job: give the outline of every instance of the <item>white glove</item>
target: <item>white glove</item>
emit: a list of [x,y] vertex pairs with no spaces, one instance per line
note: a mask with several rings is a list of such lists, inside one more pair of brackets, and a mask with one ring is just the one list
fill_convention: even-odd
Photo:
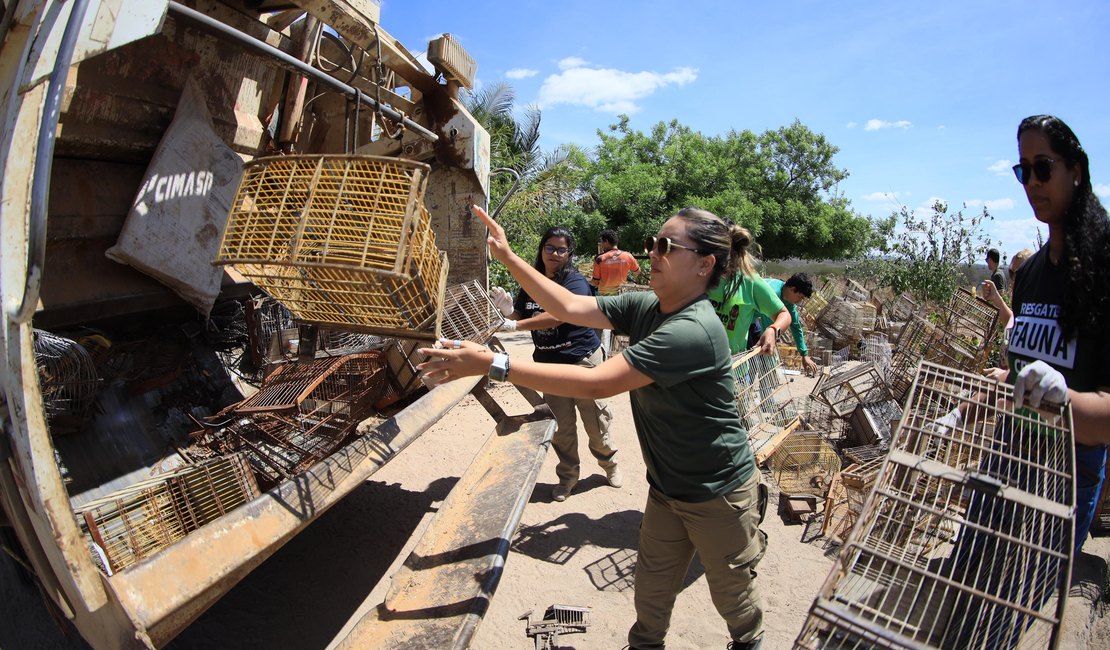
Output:
[[499,332],[512,332],[517,331],[518,327],[518,321],[509,319],[505,319],[498,329]]
[[957,427],[962,423],[963,415],[959,407],[955,407],[949,412],[940,418],[930,423],[927,428],[939,435],[946,435],[953,429]]
[[1029,404],[1032,408],[1038,408],[1043,400],[1058,404],[1063,404],[1067,402],[1067,388],[1066,381],[1062,374],[1043,361],[1038,360],[1027,365],[1018,373],[1014,388],[1014,399],[1016,404],[1021,405],[1026,397]]
[[491,299],[493,303],[503,316],[509,316],[513,311],[513,301],[511,295],[502,287],[495,286],[491,288],[490,293]]

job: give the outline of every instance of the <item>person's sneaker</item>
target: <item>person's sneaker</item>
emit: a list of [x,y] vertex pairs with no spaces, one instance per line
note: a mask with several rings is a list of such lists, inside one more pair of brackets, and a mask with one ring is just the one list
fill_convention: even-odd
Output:
[[552,499],[557,502],[561,502],[565,501],[575,486],[576,482],[564,483],[561,482],[555,486],[552,491]]
[[725,650],[760,650],[762,642],[762,635],[760,637],[750,642],[746,642],[730,641]]
[[608,485],[615,488],[620,488],[623,484],[623,477],[619,467],[615,466],[607,470],[606,470]]

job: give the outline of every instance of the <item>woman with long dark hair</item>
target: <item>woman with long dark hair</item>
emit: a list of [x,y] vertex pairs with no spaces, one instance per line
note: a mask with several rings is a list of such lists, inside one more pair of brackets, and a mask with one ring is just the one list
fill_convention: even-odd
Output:
[[1015,383],[1015,398],[1020,404],[1025,396],[1034,408],[1043,400],[1059,403],[1071,401],[1076,445],[1076,496],[1075,547],[1078,551],[1086,539],[1105,475],[1107,444],[1110,440],[1110,342],[1102,332],[1110,317],[1110,218],[1093,190],[1087,153],[1066,123],[1053,116],[1038,115],[1024,119],[1018,128],[1019,163],[1013,167],[1037,219],[1048,226],[1049,237],[1044,246],[1022,265],[1014,281],[1013,298],[1014,325],[1008,345],[1010,377]]
[[489,245],[492,256],[506,265],[525,291],[557,319],[585,327],[628,333],[631,345],[596,368],[512,360],[475,343],[442,341],[454,349],[424,349],[431,359],[421,365],[427,379],[438,383],[464,376],[485,374],[537,390],[595,399],[630,391],[630,403],[650,487],[640,531],[635,580],[636,621],[627,635],[631,648],[663,648],[674,603],[695,550],[701,559],[714,605],[728,627],[733,649],[748,650],[761,645],[763,612],[754,569],[766,549],[766,536],[759,529],[768,498],[736,408],[728,338],[705,292],[737,271],[749,240],[735,227],[706,211],[690,207],[676,212],[645,245],[650,249],[652,291],[593,297],[573,294],[511,252],[503,229],[476,206],[474,211],[490,230]]
[[[567,397],[545,391],[545,399],[556,418],[557,429],[551,442],[559,461],[556,470],[559,481],[552,491],[554,501],[565,501],[575,486],[580,476],[576,407],[587,433],[589,450],[605,473],[610,487],[621,487],[623,480],[617,462],[617,451],[608,432],[612,416],[607,403],[600,399]],[[593,329],[564,322],[549,314],[522,288],[514,300],[513,311],[502,331],[531,330],[534,346],[533,361],[543,363],[576,364],[591,368],[604,361],[600,341]],[[574,251],[574,236],[564,227],[551,227],[543,234],[538,245],[533,268],[575,295],[589,296],[592,292],[586,279],[571,263]]]

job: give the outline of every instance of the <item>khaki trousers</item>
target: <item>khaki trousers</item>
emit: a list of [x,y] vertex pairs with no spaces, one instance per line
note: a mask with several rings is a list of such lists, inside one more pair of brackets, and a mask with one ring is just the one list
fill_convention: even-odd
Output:
[[[559,460],[556,470],[560,483],[571,484],[577,481],[580,473],[580,460],[578,447],[576,407],[581,417],[589,442],[589,450],[602,468],[607,471],[616,466],[617,449],[613,445],[609,432],[612,415],[607,403],[603,400],[581,399],[545,394],[545,399],[557,421],[557,429],[552,440],[552,446]],[[577,365],[593,367],[603,362],[603,352],[598,348],[593,353],[579,361]]]
[[757,469],[751,479],[729,494],[702,503],[690,503],[671,499],[651,488],[641,525],[639,549],[636,566],[634,600],[637,618],[628,635],[629,648],[642,650],[663,648],[674,603],[695,551],[701,560],[714,606],[725,621],[732,639],[739,642],[752,642],[762,635],[763,612],[755,568],[767,548],[766,534],[759,530],[767,506],[767,490]]

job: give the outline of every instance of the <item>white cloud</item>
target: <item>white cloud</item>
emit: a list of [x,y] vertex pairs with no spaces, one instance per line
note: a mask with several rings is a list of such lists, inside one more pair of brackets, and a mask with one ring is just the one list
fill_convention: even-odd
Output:
[[[580,59],[574,59],[576,67],[567,67],[561,72],[545,79],[539,92],[538,104],[541,108],[562,104],[586,106],[600,112],[615,114],[637,112],[640,108],[635,101],[653,94],[656,90],[669,85],[683,86],[696,80],[698,72],[695,68],[683,67],[668,73],[643,72],[629,72],[615,69],[583,67]],[[559,63],[561,68],[570,59],[565,59]]]
[[567,57],[557,62],[558,69],[565,70],[587,66],[587,61],[578,57]]
[[509,70],[505,74],[505,76],[510,79],[523,79],[532,77],[538,74],[538,70],[525,68],[514,68]]
[[1037,230],[1040,229],[1042,238],[1047,236],[1047,227],[1033,217],[1019,219],[997,219],[985,224],[985,229],[994,246],[1000,249],[1008,258],[1020,250],[1026,248],[1036,249]]
[[1097,196],[1098,196],[1102,199],[1110,199],[1110,185],[1100,183],[1094,185],[1093,189]]
[[886,201],[894,203],[897,203],[900,195],[898,192],[873,192],[862,197],[863,201],[873,201],[877,202],[882,201]]
[[986,168],[987,170],[992,172],[999,176],[1004,177],[1012,174],[1012,162],[1006,159],[1001,159]]
[[900,120],[891,122],[873,118],[867,121],[863,130],[870,131],[874,131],[889,128],[896,128],[907,129],[912,127],[912,122],[905,120]]
[[1014,201],[1008,198],[990,200],[974,199],[965,201],[966,206],[970,208],[975,208],[984,207],[991,211],[1013,210],[1014,206]]
[[858,124],[854,121],[851,121],[846,124],[846,128],[850,129],[854,129]]

